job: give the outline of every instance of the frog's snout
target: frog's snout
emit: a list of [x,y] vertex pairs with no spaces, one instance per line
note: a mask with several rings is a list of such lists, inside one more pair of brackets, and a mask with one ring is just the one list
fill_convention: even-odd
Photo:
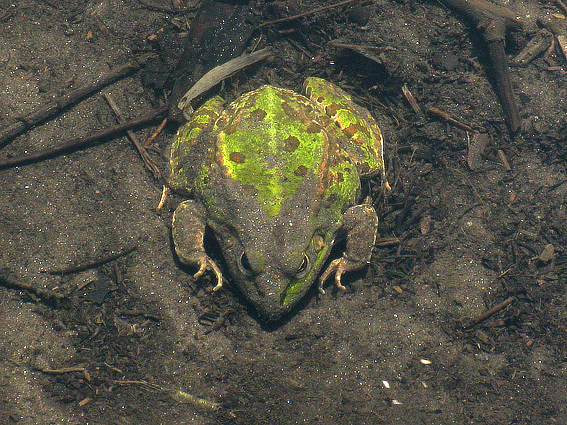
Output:
[[280,272],[273,270],[269,270],[260,275],[256,275],[252,281],[247,284],[241,285],[241,290],[251,304],[255,306],[257,313],[264,319],[268,321],[277,321],[291,309],[294,303],[285,302],[289,281]]

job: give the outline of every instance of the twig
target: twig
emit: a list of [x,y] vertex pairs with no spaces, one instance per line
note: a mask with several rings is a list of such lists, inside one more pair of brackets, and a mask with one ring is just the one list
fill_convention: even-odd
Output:
[[62,300],[66,299],[66,296],[43,288],[36,287],[26,282],[26,279],[6,267],[0,268],[0,285],[10,288],[32,293],[40,298],[45,302],[49,304],[58,305]]
[[380,238],[376,240],[375,245],[375,246],[380,247],[385,247],[390,246],[397,245],[401,244],[401,240],[398,238],[393,237],[395,238]]
[[144,380],[116,380],[113,382],[119,385],[138,385],[154,390],[163,391],[164,389],[158,385]]
[[10,168],[28,164],[59,155],[95,145],[105,139],[108,139],[127,130],[144,125],[167,113],[168,107],[164,106],[156,111],[135,120],[114,126],[89,136],[83,136],[72,139],[60,145],[27,155],[22,156],[3,161],[0,161],[0,169]]
[[502,162],[502,164],[506,170],[507,171],[511,171],[512,169],[503,150],[499,149],[498,150],[497,152],[498,156]]
[[[153,175],[155,179],[160,179],[161,173],[159,169],[155,163],[149,155],[147,151],[138,140],[132,130],[127,130],[126,132],[128,137],[134,145],[141,157],[146,167]],[[114,101],[108,93],[102,93],[105,99],[117,117],[120,124],[124,123],[125,120],[120,110]]]
[[336,47],[340,49],[346,49],[354,52],[380,65],[385,65],[385,61],[383,52],[388,51],[395,51],[396,49],[392,47],[388,46],[380,47],[376,46],[362,45],[357,45],[346,43],[337,40],[333,40],[329,42],[330,46]]
[[138,70],[148,59],[138,62],[132,62],[117,68],[95,80],[93,83],[76,89],[66,94],[42,107],[38,110],[18,119],[18,121],[0,132],[0,148],[9,143],[13,138],[41,122],[45,121],[54,117],[68,107],[73,104],[88,96],[119,79],[124,77],[133,72]]
[[476,131],[472,127],[457,120],[452,117],[447,113],[436,108],[431,106],[427,108],[427,112],[436,116],[453,125],[466,131],[472,132]]
[[339,48],[348,49],[354,51],[358,53],[364,54],[364,52],[370,51],[374,52],[381,53],[385,51],[395,51],[396,48],[389,46],[384,46],[362,45],[357,45],[343,42],[339,40],[331,40],[328,44],[331,46]]
[[567,25],[564,21],[556,20],[552,20],[548,19],[538,19],[538,22],[544,25],[549,31],[553,33],[565,58],[567,58]]
[[148,148],[155,139],[161,132],[167,123],[168,122],[168,118],[167,117],[162,120],[162,121],[153,134],[144,142],[143,146],[144,148]]
[[515,66],[526,66],[538,56],[549,49],[553,42],[553,34],[544,28],[539,31],[528,43],[524,49],[511,61],[510,65]]
[[171,398],[181,403],[187,403],[191,404],[195,407],[202,408],[209,410],[216,411],[222,407],[222,404],[204,399],[193,395],[181,390],[177,390],[172,388],[162,387],[156,384],[148,382],[144,380],[116,380],[115,383],[119,385],[138,385],[153,390],[164,392],[170,395]]
[[505,119],[512,133],[516,133],[520,128],[521,124],[517,104],[513,92],[510,74],[504,49],[504,41],[487,41],[489,54],[492,61],[495,74],[497,93],[505,115]]
[[196,407],[203,408],[209,410],[216,411],[221,407],[221,403],[214,402],[195,396],[184,391],[178,390],[177,391],[174,390],[170,392],[172,397],[183,404],[183,402],[191,404]]
[[[86,381],[91,382],[91,377],[87,369],[83,367],[66,367],[68,368],[52,369],[42,369],[43,374],[44,373],[51,374],[61,374],[75,372],[82,372],[84,377]],[[87,399],[82,399],[84,404],[88,403]]]
[[87,397],[78,402],[78,406],[80,407],[83,407],[91,401],[92,401],[92,398],[88,397]]
[[408,87],[407,88],[407,84],[402,85],[402,92],[409,103],[413,110],[416,114],[421,115],[422,111],[415,98]]
[[167,199],[167,197],[169,193],[169,189],[167,186],[163,185],[162,188],[162,193],[157,208],[156,208],[158,211],[162,209]]
[[496,313],[503,309],[514,301],[515,301],[515,297],[511,297],[500,303],[498,304],[492,308],[481,314],[476,316],[471,320],[473,326],[485,320]]
[[138,248],[134,246],[115,254],[110,255],[106,257],[81,265],[68,267],[69,268],[46,270],[42,271],[43,273],[54,274],[66,274],[75,272],[82,271],[96,267],[107,263],[117,259],[132,252]]
[[333,8],[342,6],[347,4],[352,3],[359,0],[345,0],[335,4],[322,7],[311,10],[303,13],[288,17],[266,22],[259,24],[257,28],[258,29],[265,26],[293,20],[310,15],[316,13]]
[[61,374],[73,372],[84,372],[86,369],[83,367],[65,367],[67,368],[53,369],[42,369],[43,374],[44,373],[53,374]]

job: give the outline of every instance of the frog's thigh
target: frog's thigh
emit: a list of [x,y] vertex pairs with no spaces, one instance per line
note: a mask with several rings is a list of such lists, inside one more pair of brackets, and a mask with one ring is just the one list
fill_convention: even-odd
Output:
[[200,254],[204,253],[204,246],[203,242],[206,222],[206,215],[204,207],[194,200],[188,200],[181,203],[174,212],[172,227],[172,233],[176,254],[183,263],[193,265],[199,261]]
[[361,269],[369,262],[373,247],[375,242],[378,220],[375,210],[372,206],[364,204],[355,206],[348,209],[343,215],[343,228],[347,235],[346,249],[341,258],[332,261],[328,267],[323,273],[319,281],[319,289],[320,293],[325,294],[323,287],[324,282],[334,273],[335,277],[335,283],[338,288],[343,290],[347,289],[341,283],[341,279],[344,272]]
[[350,264],[346,270],[352,270],[364,267],[369,262],[373,248],[375,243],[378,223],[378,218],[375,209],[370,205],[365,204],[353,206],[343,213],[343,228],[347,234],[346,248],[343,257]]
[[362,177],[371,177],[375,175],[384,168],[383,155],[383,138],[378,125],[367,109],[346,100],[343,104],[343,109],[338,112],[342,119],[337,123],[350,139],[348,143],[341,143],[341,145],[350,155],[357,165],[357,169]]
[[223,281],[223,277],[220,269],[214,261],[205,253],[204,246],[204,235],[206,223],[206,213],[204,207],[191,199],[180,204],[174,212],[172,233],[176,253],[182,263],[189,265],[198,267],[198,272],[192,276],[196,279],[202,276],[206,270],[212,270],[218,281],[212,291],[217,291],[222,287]]

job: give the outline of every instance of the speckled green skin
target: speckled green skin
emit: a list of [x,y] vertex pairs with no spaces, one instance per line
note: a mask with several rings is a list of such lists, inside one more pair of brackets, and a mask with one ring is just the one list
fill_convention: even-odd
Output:
[[196,111],[191,121],[180,129],[172,147],[170,163],[170,185],[176,191],[192,195],[194,199],[181,204],[174,215],[173,234],[177,254],[183,263],[201,265],[205,256],[211,270],[215,264],[204,253],[202,242],[205,224],[214,232],[224,255],[229,274],[242,292],[264,318],[274,321],[287,312],[302,298],[318,276],[337,237],[352,231],[359,236],[347,239],[347,247],[337,279],[339,287],[341,271],[360,269],[369,259],[376,232],[377,218],[372,207],[355,208],[360,192],[360,176],[370,177],[383,170],[382,141],[379,129],[368,111],[354,104],[345,92],[324,80],[311,78],[306,81],[306,92],[312,96],[312,100],[291,91],[270,86],[265,86],[241,96],[223,110],[223,101],[218,97],[213,98]]

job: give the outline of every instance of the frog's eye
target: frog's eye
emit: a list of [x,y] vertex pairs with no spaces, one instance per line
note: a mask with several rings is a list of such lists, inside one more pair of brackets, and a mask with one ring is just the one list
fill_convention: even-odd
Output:
[[305,253],[301,264],[296,273],[295,278],[302,278],[306,275],[310,268],[310,262],[309,258]]
[[241,272],[247,277],[252,276],[254,272],[253,271],[245,252],[243,252],[240,257],[238,261],[238,267]]

